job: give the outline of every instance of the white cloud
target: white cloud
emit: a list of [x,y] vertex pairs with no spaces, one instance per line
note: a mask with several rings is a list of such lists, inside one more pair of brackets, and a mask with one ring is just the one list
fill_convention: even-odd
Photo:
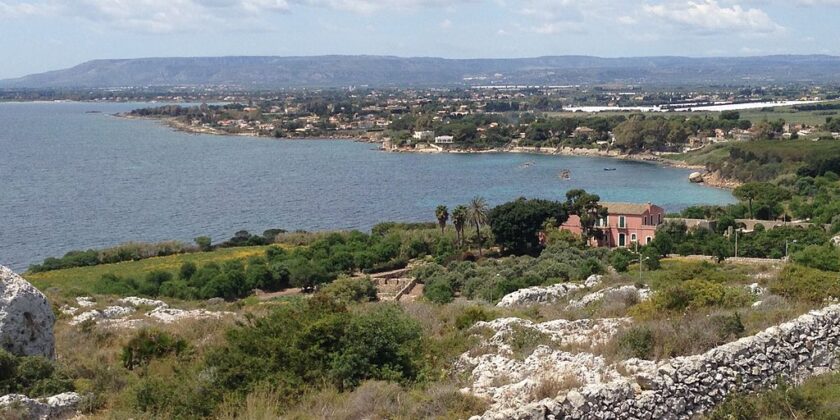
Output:
[[767,34],[780,32],[785,29],[773,20],[766,12],[757,8],[750,8],[746,9],[736,4],[729,7],[722,6],[715,0],[701,0],[697,1],[682,1],[643,5],[643,9],[648,15],[696,32],[711,34],[726,31],[731,33],[752,34]]
[[272,15],[294,12],[297,7],[313,7],[340,10],[361,14],[399,10],[409,10],[432,7],[450,10],[456,4],[483,1],[479,0],[267,0],[25,0],[0,0],[0,18],[19,18],[50,13],[71,17],[80,17],[118,28],[144,32],[161,33],[201,29],[236,28],[254,29],[264,25]]
[[29,16],[46,15],[56,12],[56,8],[52,4],[40,2],[18,2],[14,1],[10,2],[6,1],[0,1],[0,18],[17,18]]
[[445,19],[439,23],[439,26],[443,29],[448,29],[452,28],[453,24],[451,20],[447,19]]

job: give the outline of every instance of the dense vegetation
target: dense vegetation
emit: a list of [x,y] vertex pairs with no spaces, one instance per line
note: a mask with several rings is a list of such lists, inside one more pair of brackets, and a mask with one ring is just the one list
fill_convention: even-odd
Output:
[[282,290],[291,287],[311,290],[322,284],[331,282],[342,275],[350,275],[360,272],[373,272],[404,267],[410,259],[430,255],[443,259],[450,257],[455,253],[451,238],[437,238],[426,225],[418,225],[419,229],[399,224],[389,224],[376,227],[371,235],[359,232],[335,233],[318,238],[304,246],[295,246],[289,250],[276,246],[267,248],[264,256],[249,257],[246,261],[232,260],[221,263],[210,262],[201,266],[189,262],[183,263],[177,274],[161,270],[149,271],[143,279],[139,279],[112,274],[105,274],[95,287],[97,293],[121,295],[164,296],[186,300],[215,298],[233,299],[248,296],[256,289],[269,292]]

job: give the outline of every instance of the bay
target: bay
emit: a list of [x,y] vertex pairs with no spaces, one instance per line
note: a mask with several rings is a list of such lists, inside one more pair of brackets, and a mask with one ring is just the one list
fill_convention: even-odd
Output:
[[[609,201],[653,202],[673,212],[693,204],[726,204],[734,200],[728,191],[691,184],[686,180],[690,171],[651,164],[598,158],[508,154],[405,154],[379,152],[371,144],[331,140],[281,140],[189,134],[175,131],[155,121],[122,119],[109,115],[149,104],[81,103],[0,103],[0,263],[19,271],[49,256],[60,256],[69,250],[105,247],[128,241],[190,240],[199,235],[210,235],[217,242],[228,238],[242,228],[258,234],[268,228],[317,230],[366,229],[381,221],[432,221],[438,203],[452,207],[480,194],[493,206],[518,197],[562,199],[568,189],[583,188]],[[557,175],[564,168],[572,172],[571,180],[560,180]]]

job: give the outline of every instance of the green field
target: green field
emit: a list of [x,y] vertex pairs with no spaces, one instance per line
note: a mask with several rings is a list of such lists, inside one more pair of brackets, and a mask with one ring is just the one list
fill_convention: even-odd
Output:
[[701,165],[711,162],[719,162],[728,158],[730,149],[736,147],[746,152],[750,152],[760,155],[776,156],[784,163],[796,163],[804,161],[809,155],[826,156],[840,156],[840,141],[814,141],[803,139],[798,140],[761,140],[746,142],[729,142],[715,145],[687,153],[669,155],[668,159],[683,161],[690,164]]
[[24,278],[41,290],[46,290],[50,288],[58,288],[62,294],[91,294],[95,283],[105,274],[113,274],[125,277],[141,279],[149,272],[155,270],[162,270],[176,274],[181,265],[185,262],[192,262],[199,266],[212,262],[220,262],[237,259],[243,259],[253,256],[263,255],[268,246],[253,246],[255,247],[224,248],[209,252],[190,253],[111,264],[66,269],[37,273],[25,273]]

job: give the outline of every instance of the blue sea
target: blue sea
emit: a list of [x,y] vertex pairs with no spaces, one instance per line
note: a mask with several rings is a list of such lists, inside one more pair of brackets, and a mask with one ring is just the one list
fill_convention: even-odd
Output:
[[[0,264],[20,270],[49,256],[60,256],[69,250],[105,247],[128,241],[192,240],[195,236],[208,235],[215,241],[225,240],[242,228],[258,234],[268,228],[317,230],[348,229],[367,230],[380,221],[433,221],[435,207],[441,203],[452,207],[480,194],[493,206],[518,197],[562,199],[567,189],[580,188],[599,194],[606,201],[654,202],[673,212],[693,204],[721,204],[733,202],[730,192],[688,183],[688,171],[651,164],[597,158],[507,154],[405,154],[380,152],[371,144],[331,140],[282,140],[189,134],[175,131],[155,121],[122,119],[111,114],[149,105],[143,104],[81,103],[1,103],[0,108]],[[568,168],[572,179],[559,180],[558,173]]]

